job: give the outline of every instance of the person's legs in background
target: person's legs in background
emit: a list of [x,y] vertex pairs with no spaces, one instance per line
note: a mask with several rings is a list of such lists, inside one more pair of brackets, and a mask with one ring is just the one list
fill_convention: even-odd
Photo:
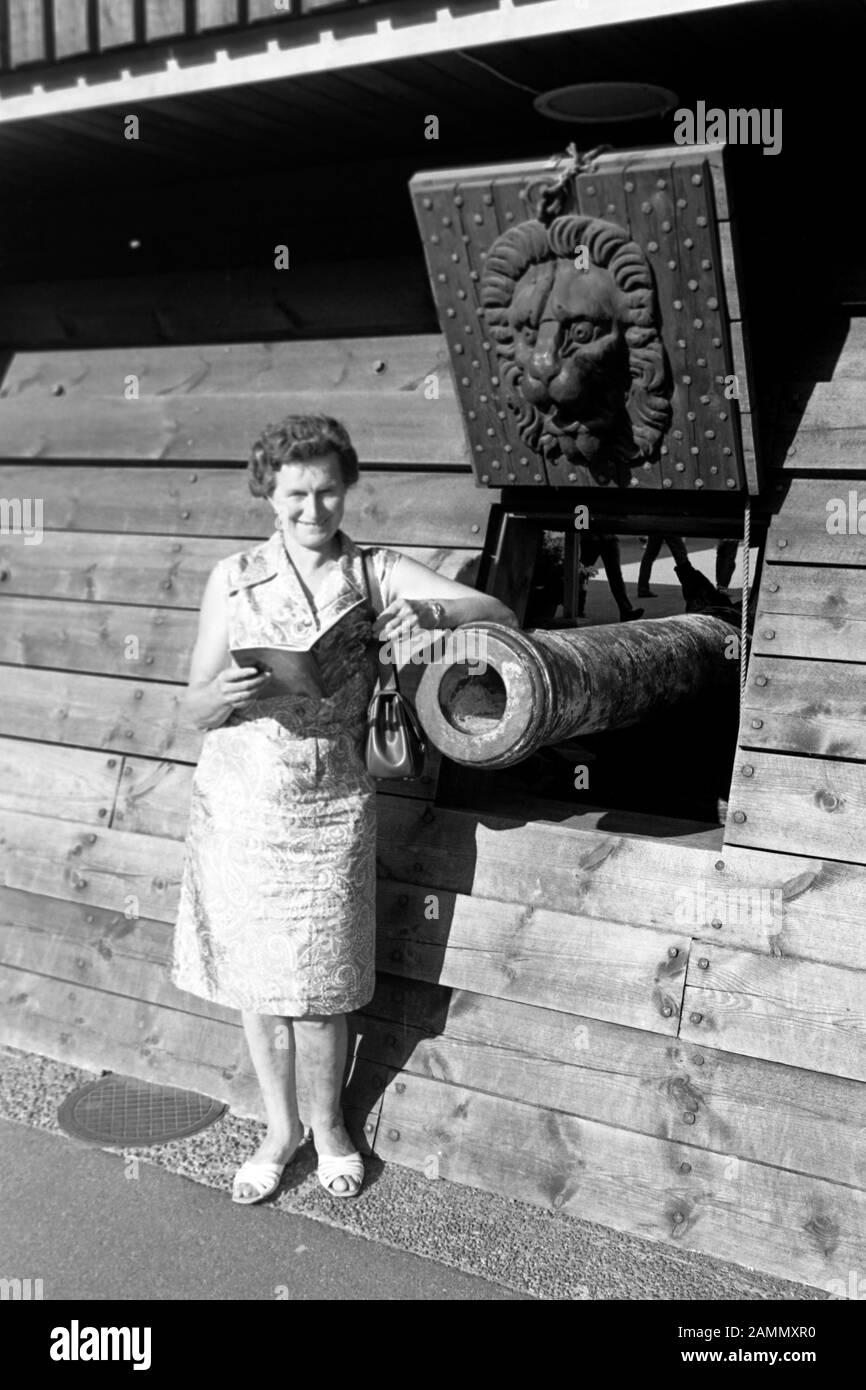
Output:
[[643,555],[640,563],[638,579],[637,596],[651,598],[656,597],[655,593],[651,591],[650,584],[652,568],[655,560],[659,555],[664,537],[660,534],[655,534],[647,537]]
[[735,539],[726,539],[719,542],[716,549],[715,572],[716,587],[723,593],[727,593],[736,565],[737,554],[739,546],[739,541]]

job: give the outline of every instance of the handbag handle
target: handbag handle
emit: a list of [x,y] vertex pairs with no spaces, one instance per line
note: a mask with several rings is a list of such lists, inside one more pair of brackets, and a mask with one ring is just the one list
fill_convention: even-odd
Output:
[[[384,603],[381,591],[369,552],[365,549],[362,553],[364,580],[369,614],[371,622],[383,611]],[[384,661],[382,657],[382,643],[376,638],[379,688],[383,690],[390,689],[399,691],[395,664]],[[373,593],[378,601],[374,604]]]

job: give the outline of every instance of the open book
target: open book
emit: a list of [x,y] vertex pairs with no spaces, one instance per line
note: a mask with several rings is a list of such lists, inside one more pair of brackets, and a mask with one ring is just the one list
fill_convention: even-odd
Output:
[[263,686],[260,693],[263,698],[297,694],[313,694],[323,699],[327,694],[315,656],[312,652],[270,647],[246,647],[230,650],[234,661],[241,667],[256,666],[260,668],[267,667],[272,673],[271,680]]

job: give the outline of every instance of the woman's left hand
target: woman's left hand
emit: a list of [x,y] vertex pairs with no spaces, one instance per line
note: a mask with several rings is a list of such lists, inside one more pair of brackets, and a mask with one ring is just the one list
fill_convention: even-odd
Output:
[[408,639],[421,630],[429,630],[434,629],[437,610],[434,601],[417,599],[396,599],[384,609],[373,624],[373,633],[380,641]]

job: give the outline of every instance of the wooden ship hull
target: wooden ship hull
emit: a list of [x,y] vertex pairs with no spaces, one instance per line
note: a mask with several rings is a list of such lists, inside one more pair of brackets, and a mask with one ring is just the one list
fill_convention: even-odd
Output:
[[[866,1261],[866,589],[866,344],[862,250],[824,213],[821,232],[803,230],[801,181],[818,144],[814,131],[794,137],[784,166],[717,147],[622,147],[576,173],[566,189],[574,215],[611,219],[644,247],[657,241],[661,329],[673,372],[669,445],[638,468],[636,487],[536,451],[523,468],[513,424],[479,383],[497,374],[482,315],[464,325],[483,354],[454,353],[482,253],[530,213],[552,169],[509,88],[477,69],[478,84],[502,106],[469,164],[449,149],[401,150],[393,169],[362,151],[388,124],[377,103],[409,101],[413,77],[425,76],[443,100],[466,101],[468,66],[429,36],[377,71],[367,48],[336,72],[247,69],[227,96],[207,28],[184,36],[182,10],[149,3],[130,7],[129,61],[142,96],[143,164],[155,211],[132,188],[96,199],[115,240],[143,240],[168,225],[174,201],[156,177],[177,119],[176,177],[194,180],[179,213],[191,246],[220,206],[229,229],[211,257],[173,248],[139,266],[88,261],[86,194],[77,201],[63,151],[92,161],[91,178],[114,167],[117,105],[81,110],[73,78],[38,97],[27,64],[104,64],[113,45],[87,27],[29,29],[20,6],[3,4],[0,95],[13,106],[5,174],[14,193],[37,155],[47,183],[5,234],[9,267],[1,288],[0,491],[11,520],[0,537],[0,1042],[82,1066],[195,1089],[258,1117],[262,1108],[237,1014],[177,990],[167,978],[193,772],[202,740],[178,715],[204,582],[215,561],[269,534],[264,510],[245,493],[245,452],[261,423],[289,410],[326,407],[348,425],[364,470],[345,517],[353,540],[385,543],[506,600],[525,620],[542,533],[570,533],[577,503],[600,531],[742,537],[746,508],[760,559],[744,701],[731,694],[726,823],[646,810],[654,794],[625,806],[517,795],[433,752],[416,783],[380,785],[378,986],[374,1001],[356,1017],[346,1116],[366,1151],[439,1177],[828,1289]],[[241,167],[261,122],[277,143],[332,110],[358,122],[336,195],[325,133],[298,174],[309,231],[291,280],[271,269],[278,217],[263,230],[268,255],[253,254],[247,215],[274,187],[267,171]],[[725,31],[710,12],[648,35],[610,10],[607,25],[584,35],[602,67],[606,43],[648,44],[649,59],[723,44]],[[189,41],[204,95],[163,89],[146,53]],[[677,200],[699,196],[710,265],[696,291]],[[556,31],[527,30],[523,56],[538,79],[567,28],[562,7]],[[237,145],[232,176],[194,179],[205,141]],[[211,6],[218,37],[244,63],[240,8]],[[37,268],[70,204],[70,267]],[[837,4],[821,42],[841,63],[849,13]],[[711,425],[725,377],[741,383],[737,409]],[[716,304],[675,328],[680,290]],[[357,213],[372,186],[392,235]],[[801,293],[803,257],[817,244],[819,264]],[[566,588],[573,584],[580,550],[566,544]],[[836,150],[827,182],[839,189],[845,160]],[[462,257],[449,283],[438,257]],[[663,236],[678,238],[684,255],[664,255]],[[334,226],[335,197],[354,217]],[[784,206],[787,229],[761,220]]]

